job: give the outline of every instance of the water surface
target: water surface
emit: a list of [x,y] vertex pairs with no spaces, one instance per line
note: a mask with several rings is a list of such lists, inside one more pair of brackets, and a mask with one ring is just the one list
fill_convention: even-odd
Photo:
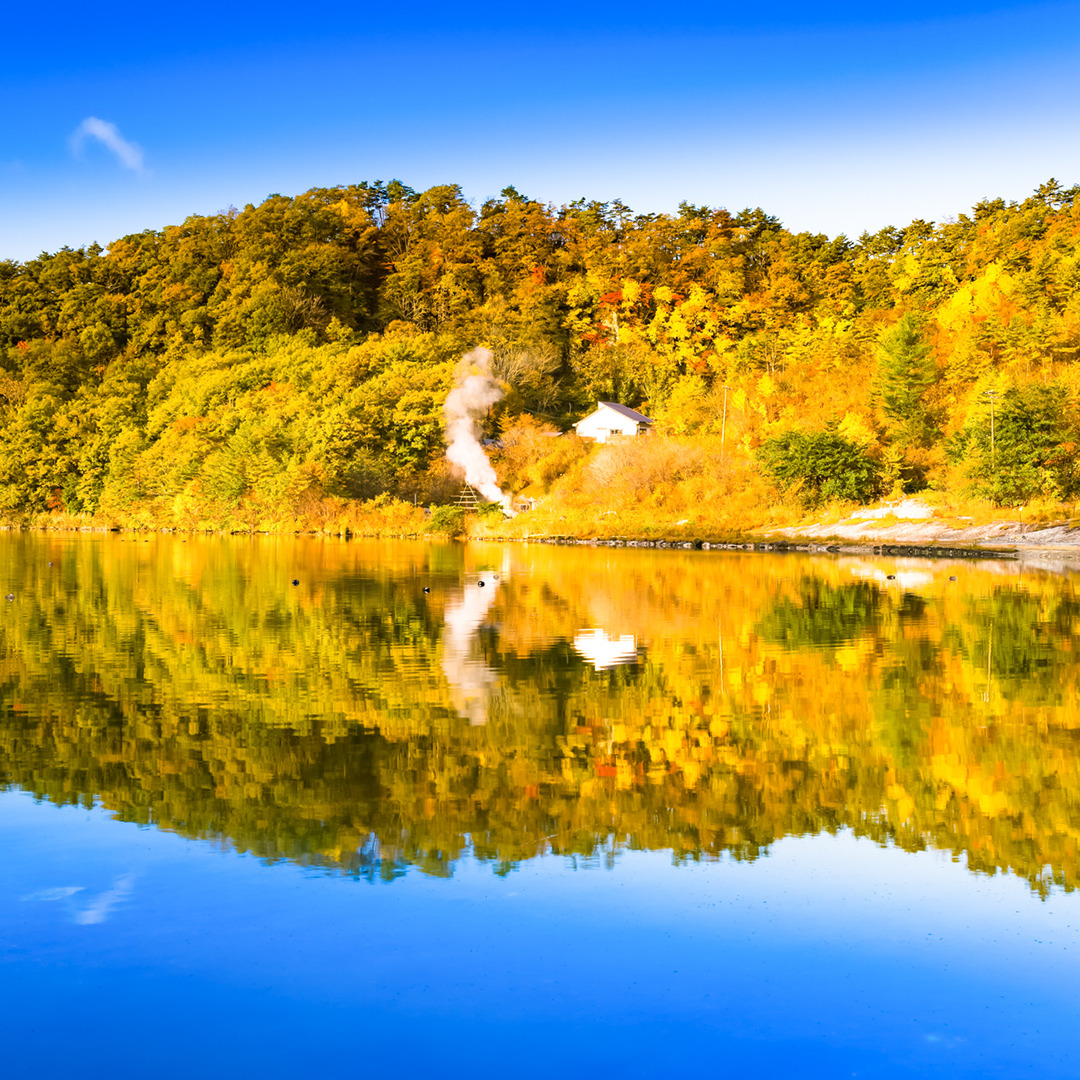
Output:
[[1,540],[0,679],[0,1012],[15,1033],[12,1067],[33,1068],[47,1039],[56,1065],[93,1076],[180,1075],[366,1075],[374,1069],[453,1075],[645,1075],[692,1067],[710,1075],[911,1076],[1073,1076],[1079,980],[1080,672],[1073,646],[1080,610],[1076,579],[999,563],[940,563],[737,553],[160,537],[4,535]]

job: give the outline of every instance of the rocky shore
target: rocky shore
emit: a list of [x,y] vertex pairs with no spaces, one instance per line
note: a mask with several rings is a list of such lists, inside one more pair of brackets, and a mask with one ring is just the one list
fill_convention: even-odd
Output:
[[863,554],[921,554],[946,556],[953,548],[998,557],[1080,564],[1080,528],[1066,523],[1047,525],[1026,525],[1020,520],[967,524],[961,519],[944,519],[934,516],[933,509],[915,500],[873,510],[861,510],[842,522],[801,525],[772,531],[768,538],[795,543],[826,543],[831,550]]

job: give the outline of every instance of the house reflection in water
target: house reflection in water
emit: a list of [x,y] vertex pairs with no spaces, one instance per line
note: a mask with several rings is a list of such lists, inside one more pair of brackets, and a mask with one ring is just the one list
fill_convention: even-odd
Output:
[[619,637],[611,637],[602,629],[581,630],[575,637],[573,644],[576,652],[593,665],[597,671],[604,670],[627,664],[636,664],[640,659],[637,650],[635,637],[631,635],[623,635]]

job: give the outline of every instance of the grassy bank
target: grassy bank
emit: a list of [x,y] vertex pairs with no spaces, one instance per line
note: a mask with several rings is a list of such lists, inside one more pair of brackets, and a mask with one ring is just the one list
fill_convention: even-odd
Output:
[[6,514],[0,521],[4,528],[67,531],[161,531],[191,533],[215,533],[316,534],[373,537],[418,537],[430,534],[453,535],[461,530],[447,530],[436,516],[434,524],[422,506],[381,496],[372,500],[324,499],[302,514],[289,511],[225,514],[218,516],[181,517],[171,514],[155,514],[152,508],[138,508],[128,513],[71,513],[58,510],[27,514]]
[[728,445],[723,438],[664,434],[599,446],[530,422],[513,426],[492,456],[502,488],[530,508],[508,519],[494,503],[469,514],[453,503],[461,484],[447,473],[438,477],[436,502],[384,493],[368,499],[348,498],[307,490],[298,497],[273,499],[250,489],[233,500],[192,499],[188,492],[143,499],[93,512],[72,512],[59,507],[34,513],[7,512],[0,521],[8,527],[62,530],[109,529],[195,533],[317,534],[366,537],[438,537],[524,540],[550,537],[741,541],[768,537],[851,540],[861,537],[934,542],[954,530],[976,541],[1017,525],[1022,531],[1070,523],[1080,515],[1077,504],[1045,498],[1007,506],[964,493],[960,483],[903,497],[898,487],[885,500],[865,505],[846,499],[828,499],[800,484],[778,485],[745,447]]
[[1005,509],[967,500],[959,504],[930,492],[925,498],[868,506],[834,502],[809,515],[794,505],[755,505],[734,500],[727,503],[708,501],[682,517],[635,505],[610,509],[588,505],[584,498],[551,499],[508,519],[495,506],[475,514],[453,506],[426,508],[383,498],[332,506],[306,517],[284,514],[244,522],[233,519],[200,521],[183,525],[156,522],[144,515],[121,518],[53,511],[30,515],[9,515],[0,521],[2,528],[59,531],[114,531],[293,535],[300,534],[376,538],[534,541],[553,538],[736,542],[755,540],[826,542],[895,542],[940,545],[996,546],[1043,542],[1057,546],[1080,546],[1080,527],[1075,539],[1067,531],[1080,525],[1076,507],[1058,503]]

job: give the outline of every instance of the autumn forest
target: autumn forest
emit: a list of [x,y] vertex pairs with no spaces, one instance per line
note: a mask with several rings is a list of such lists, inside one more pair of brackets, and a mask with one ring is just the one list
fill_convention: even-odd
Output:
[[[675,214],[637,214],[617,200],[552,206],[509,188],[477,208],[453,184],[416,192],[396,180],[308,191],[118,239],[110,244],[0,264],[0,513],[11,522],[88,521],[134,527],[244,530],[416,531],[423,507],[452,501],[460,485],[443,460],[442,408],[460,355],[479,344],[489,346],[505,395],[484,420],[500,481],[507,490],[540,499],[536,516],[558,505],[564,530],[639,529],[677,520],[701,528],[762,527],[837,501],[865,502],[915,491],[950,507],[1032,505],[1046,515],[1069,517],[1080,488],[1074,445],[1080,440],[1080,190],[1049,181],[1021,203],[988,198],[950,222],[917,221],[854,239],[792,232],[763,210],[730,211],[683,202]],[[656,420],[650,439],[598,448],[566,432],[599,400],[622,402]]]

